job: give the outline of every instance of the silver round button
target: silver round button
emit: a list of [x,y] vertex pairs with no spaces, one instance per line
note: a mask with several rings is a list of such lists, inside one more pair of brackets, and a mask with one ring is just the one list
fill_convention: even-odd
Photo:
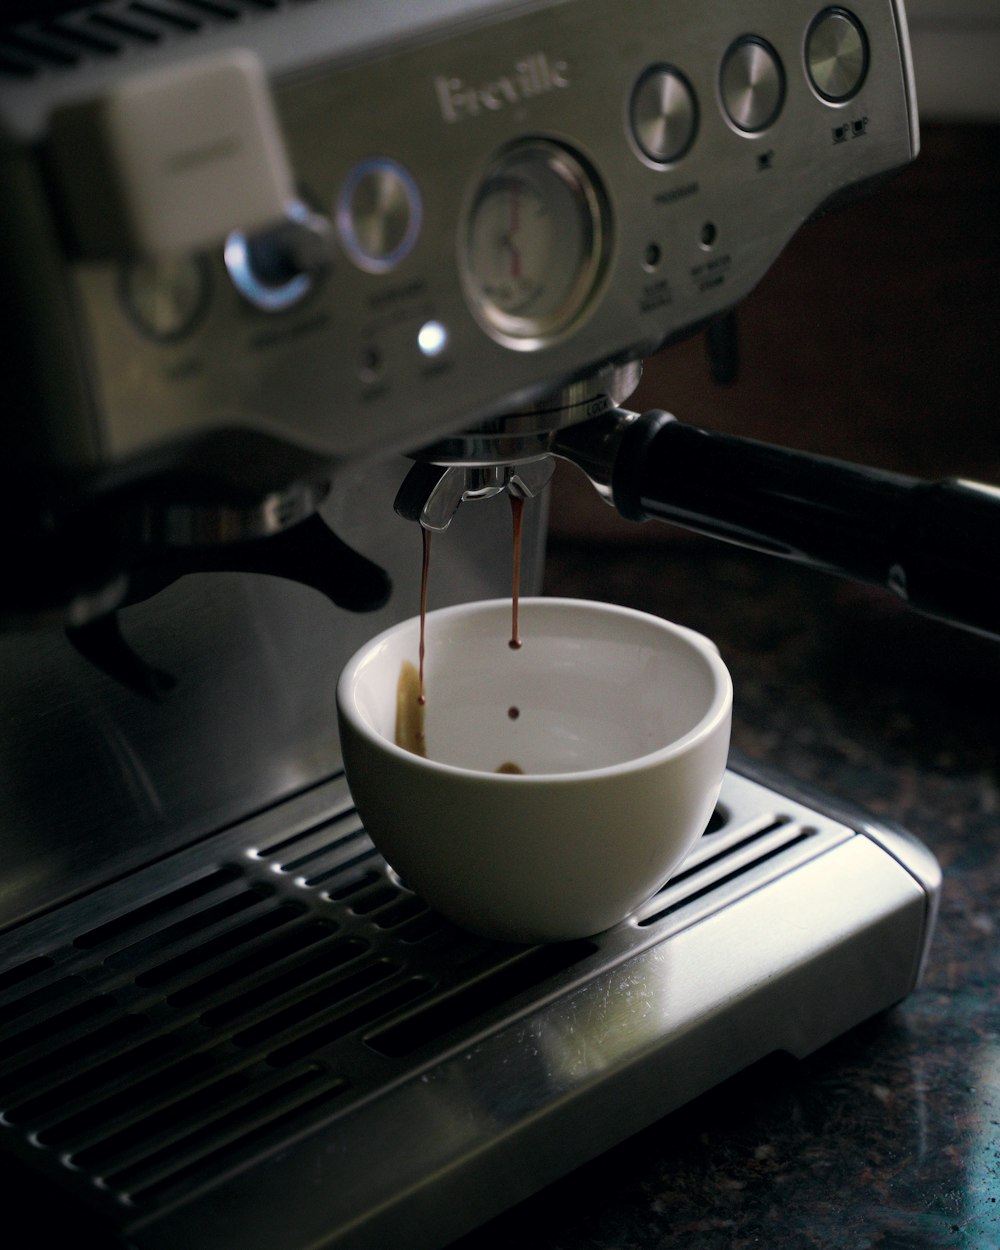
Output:
[[633,137],[640,150],[652,161],[658,164],[670,164],[680,159],[690,147],[697,131],[698,113],[696,98],[686,78],[671,66],[654,66],[647,70],[638,81],[632,96],[630,108],[630,121]]
[[391,270],[408,255],[419,234],[421,222],[421,200],[415,181],[404,167],[389,158],[374,158],[357,164],[348,176],[338,201],[336,219],[347,254],[361,268],[369,272],[382,273]]
[[779,115],[784,100],[785,78],[783,67],[776,51],[764,40],[756,36],[749,35],[740,38],[730,47],[723,60],[720,76],[720,89],[723,106],[732,124],[743,133],[755,134],[767,129]]
[[806,66],[811,83],[821,98],[834,103],[844,102],[857,94],[866,76],[868,65],[868,48],[866,35],[859,21],[845,9],[831,8],[819,14],[810,27],[806,43]]

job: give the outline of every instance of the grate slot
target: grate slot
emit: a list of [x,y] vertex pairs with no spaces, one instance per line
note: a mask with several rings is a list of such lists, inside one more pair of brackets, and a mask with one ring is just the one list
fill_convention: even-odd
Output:
[[206,932],[229,922],[261,904],[270,892],[265,887],[255,886],[239,891],[222,900],[166,926],[157,929],[142,939],[105,957],[104,964],[113,969],[134,968],[151,957],[198,937]]
[[751,863],[721,877],[700,889],[673,903],[651,916],[643,918],[639,923],[643,926],[653,924],[743,875],[751,868],[756,868],[808,839],[809,835],[805,831],[781,846],[773,848],[755,859]]
[[110,1179],[130,1191],[131,1201],[146,1203],[164,1198],[187,1179],[203,1181],[207,1170],[216,1171],[237,1153],[245,1156],[248,1151],[290,1131],[297,1124],[313,1118],[342,1095],[350,1086],[344,1079],[324,1077],[319,1069],[311,1069],[278,1086],[216,1122],[209,1137],[195,1136],[149,1158],[142,1169],[131,1170]]
[[117,55],[121,50],[120,43],[112,41],[98,33],[77,27],[64,22],[53,21],[45,24],[40,28],[45,35],[54,37],[58,40],[80,48],[83,52],[90,52],[100,56]]
[[5,1072],[0,1082],[0,1094],[5,1089],[13,1097],[26,1085],[43,1082],[47,1084],[62,1079],[65,1074],[77,1072],[96,1056],[112,1048],[125,1047],[146,1025],[145,1017],[134,1014],[119,1015],[82,1036],[75,1037],[61,1046],[40,1054],[37,1047],[30,1047],[24,1054],[25,1062]]
[[[367,943],[354,937],[330,941],[336,926],[320,921],[312,921],[274,939],[251,952],[235,959],[191,984],[168,995],[167,1001],[176,1008],[196,1005],[220,994],[225,994],[225,1002],[201,1015],[201,1022],[210,1027],[224,1024],[274,1001],[278,997],[358,957],[368,949]],[[294,959],[322,943],[319,953],[296,965]],[[234,987],[249,980],[253,983],[244,993],[233,992]]]
[[434,989],[432,982],[422,977],[415,977],[387,991],[378,997],[365,1001],[348,1012],[319,1026],[307,1034],[271,1052],[266,1059],[270,1065],[282,1067],[306,1058],[320,1048],[331,1044],[379,1019],[398,1011]]
[[70,1153],[69,1162],[75,1167],[103,1175],[124,1169],[146,1154],[157,1139],[181,1140],[196,1130],[210,1124],[215,1117],[232,1106],[236,1095],[244,1093],[251,1079],[246,1071],[236,1071],[210,1082],[188,1085],[183,1095],[154,1110],[146,1110],[142,1116],[123,1127],[103,1135]]
[[45,66],[63,68],[74,66],[80,61],[80,54],[43,38],[40,34],[28,34],[21,31],[11,31],[3,35],[0,41],[0,49],[22,56],[35,63],[40,68]]
[[363,870],[353,873],[336,889],[325,891],[325,897],[332,902],[339,903],[348,899],[353,895],[383,880],[382,872],[373,868],[367,868]]
[[589,941],[574,941],[537,947],[458,990],[438,998],[402,1020],[365,1037],[368,1047],[388,1057],[400,1058],[460,1027],[467,1025],[486,1012],[494,1010],[594,954],[598,947]]
[[[329,845],[346,836],[360,832],[361,828],[355,810],[346,804],[340,810],[318,822],[308,821],[286,832],[277,840],[265,843],[254,850],[257,858],[276,860],[283,869],[287,869],[284,859],[287,852],[298,854],[309,851],[317,845]],[[345,824],[348,828],[337,831],[337,827]]]
[[[135,1104],[143,1070],[176,1057],[179,1042],[170,1035],[153,1037],[124,1049],[90,1069],[73,1069],[70,1075],[54,1073],[48,1061],[44,1062],[42,1075],[49,1077],[48,1088],[4,1110],[5,1119],[14,1124],[31,1121],[36,1124],[36,1138],[44,1144],[56,1144],[66,1136],[61,1126],[67,1122],[67,1109],[84,1099],[92,1104],[101,1091],[126,1080],[129,1087],[118,1095],[131,1105]],[[159,1070],[153,1079],[161,1080]]]
[[127,19],[119,14],[99,10],[87,15],[87,21],[92,25],[122,38],[149,44],[158,43],[162,37],[161,32],[140,22]]
[[87,7],[86,0],[5,0],[0,9],[0,24],[7,23],[16,25],[43,17],[52,18],[68,14]]
[[399,890],[393,885],[380,878],[381,883],[351,902],[351,911],[357,916],[366,916],[400,900],[402,896]]
[[374,922],[379,929],[384,930],[394,929],[428,913],[430,908],[416,895],[403,895],[393,904],[381,910],[374,918]]
[[[67,976],[48,985],[42,986],[6,1003],[0,1002],[0,1026],[5,1026],[20,1016],[30,1013],[38,1009],[50,1010],[53,997],[60,998],[77,994],[87,986],[86,980],[78,976]],[[50,965],[52,961],[45,961]]]
[[54,960],[47,956],[37,956],[14,966],[0,974],[0,994],[24,982],[42,974],[54,966]]
[[[292,903],[283,903],[245,923],[207,940],[201,942],[163,962],[138,973],[135,977],[136,985],[152,988],[180,978],[240,952],[244,952],[253,947],[263,952],[262,958],[274,958],[271,945],[260,941],[275,930],[293,922],[305,913],[305,907]],[[331,923],[322,927],[326,933],[331,932],[335,926]]]
[[242,885],[241,873],[233,866],[225,866],[214,870],[184,885],[130,910],[122,915],[77,936],[73,944],[82,949],[89,950],[116,942],[121,938],[148,925],[162,923],[163,919],[173,912],[177,912],[219,890],[238,882]]
[[311,887],[320,884],[376,853],[353,808],[348,809],[329,821],[302,829],[278,842],[257,850],[254,857],[272,861],[282,874],[292,874],[305,869],[311,870],[303,883]]
[[[51,1138],[57,1132],[70,1165],[98,1175],[105,1184],[123,1185],[122,1175],[166,1154],[190,1153],[188,1145],[193,1138],[210,1141],[220,1125],[237,1113],[248,1124],[258,1113],[247,1109],[263,1103],[287,1078],[261,1068],[255,1061],[219,1074],[205,1056],[194,1055],[163,1074],[167,1084],[153,1077],[136,1090],[143,1098],[130,1101],[124,1096],[94,1106],[86,1113],[48,1133]],[[347,1087],[346,1077],[333,1078],[338,1087]],[[323,1071],[316,1065],[311,1065],[313,1073]],[[116,1112],[113,1120],[105,1112]]]
[[[200,1024],[209,1028],[232,1025],[245,1017],[256,1014],[313,982],[322,982],[330,978],[337,969],[358,958],[368,950],[367,942],[352,937],[338,940],[327,945],[312,957],[297,964],[285,965],[271,969],[242,993],[228,995],[222,1003],[205,1011],[200,1017]],[[185,991],[182,995],[170,996],[171,1005],[178,1005],[179,1000],[187,1003],[193,1000],[193,991]],[[212,978],[213,983],[208,989],[217,988],[217,978]],[[252,970],[246,967],[244,973],[253,976]]]
[[358,968],[317,991],[291,1003],[236,1033],[232,1039],[235,1045],[247,1048],[269,1043],[283,1034],[291,1032],[319,1017],[342,1012],[345,1004],[354,998],[362,995],[398,971],[397,966],[385,958]]
[[238,20],[243,14],[243,10],[237,5],[225,3],[220,0],[180,0],[184,5],[210,17],[216,17],[226,21]]
[[[314,888],[325,884],[332,879],[339,877],[360,865],[368,863],[378,856],[366,834],[361,849],[354,854],[341,860],[332,867],[326,867],[306,878],[304,882],[306,886]],[[371,875],[376,876],[381,875],[376,873]]]
[[742,837],[734,844],[731,840],[715,854],[710,853],[711,848],[700,847],[684,861],[687,866],[670,878],[669,885],[671,889],[717,865],[731,860],[735,850],[748,848],[791,824],[790,818],[778,817]]
[[306,881],[311,885],[328,877],[373,853],[373,847],[366,834],[359,828],[345,835],[336,842],[326,844],[281,865],[281,872],[294,873],[301,869],[336,856],[333,863],[325,866],[320,875],[314,875]]
[[106,3],[16,4],[12,12],[0,16],[0,77],[26,79],[51,70],[68,70],[84,62],[121,54],[129,44],[153,45],[167,39],[195,34],[204,29],[235,22],[280,8],[286,0],[132,0]]
[[447,923],[429,908],[394,932],[394,938],[407,945],[416,945],[447,929]]
[[744,878],[748,890],[760,884],[755,878],[756,870],[780,855],[813,839],[817,832],[816,828],[800,826],[789,819],[780,818],[729,845],[720,854],[707,857],[676,875],[646,907],[638,920],[639,927],[648,927],[716,893],[722,894],[733,882]]
[[190,33],[198,31],[203,25],[203,21],[175,10],[148,3],[144,0],[134,0],[128,6],[130,11],[151,19],[165,26]]
[[[54,1119],[43,1129],[35,1134],[37,1142],[72,1153],[86,1149],[89,1143],[106,1138],[115,1125],[134,1124],[142,1117],[208,1083],[216,1068],[211,1057],[200,1052],[187,1056],[170,1066],[161,1065],[157,1070],[90,1101],[73,1114]],[[176,1059],[176,1050],[169,1057]]]
[[40,1048],[54,1041],[65,1041],[68,1035],[74,1035],[74,1042],[78,1040],[75,1035],[97,1018],[108,1014],[115,1010],[117,1005],[113,997],[105,994],[98,994],[82,1000],[13,1035],[8,1035],[0,1041],[0,1063],[6,1065],[9,1060],[25,1053],[34,1054]]

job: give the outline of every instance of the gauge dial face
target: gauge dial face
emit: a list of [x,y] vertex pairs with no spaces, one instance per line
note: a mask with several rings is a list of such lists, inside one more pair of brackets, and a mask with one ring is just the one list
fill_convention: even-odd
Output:
[[502,155],[489,170],[475,194],[468,219],[463,264],[467,293],[476,315],[494,337],[512,347],[526,350],[539,349],[574,323],[589,302],[603,271],[607,236],[604,202],[593,178],[573,155],[555,143],[540,140],[521,144]]

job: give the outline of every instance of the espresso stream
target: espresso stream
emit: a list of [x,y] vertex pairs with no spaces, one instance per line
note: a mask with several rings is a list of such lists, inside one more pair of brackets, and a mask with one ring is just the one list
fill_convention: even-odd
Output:
[[[427,757],[425,726],[426,693],[424,671],[426,624],[432,532],[421,527],[422,541],[422,560],[418,666],[407,660],[403,661],[398,679],[394,741],[396,745],[422,757]],[[524,506],[525,499],[511,495],[512,531],[512,610],[510,648],[516,650],[522,646],[519,630],[519,599]],[[523,774],[524,769],[514,762],[506,761],[497,767],[496,772],[504,774]],[[508,716],[512,721],[520,716],[519,708],[511,706],[508,710]]]

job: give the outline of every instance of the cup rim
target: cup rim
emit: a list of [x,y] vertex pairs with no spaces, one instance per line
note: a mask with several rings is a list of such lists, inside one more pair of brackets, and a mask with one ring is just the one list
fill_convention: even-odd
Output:
[[[695,630],[647,612],[597,600],[542,596],[521,597],[521,611],[540,605],[639,619],[681,639],[704,657],[715,680],[715,689],[708,711],[689,731],[652,752],[610,765],[571,772],[514,774],[468,768],[414,754],[371,728],[358,711],[355,701],[350,697],[358,670],[372,652],[388,639],[419,622],[419,616],[412,616],[384,629],[356,651],[342,668],[335,693],[338,711],[361,737],[389,756],[427,773],[466,778],[497,785],[568,785],[626,775],[645,770],[683,754],[714,733],[730,714],[733,694],[732,677],[714,642]],[[445,606],[426,613],[428,629],[435,618],[474,615],[503,608],[510,612],[510,598],[495,598]]]

